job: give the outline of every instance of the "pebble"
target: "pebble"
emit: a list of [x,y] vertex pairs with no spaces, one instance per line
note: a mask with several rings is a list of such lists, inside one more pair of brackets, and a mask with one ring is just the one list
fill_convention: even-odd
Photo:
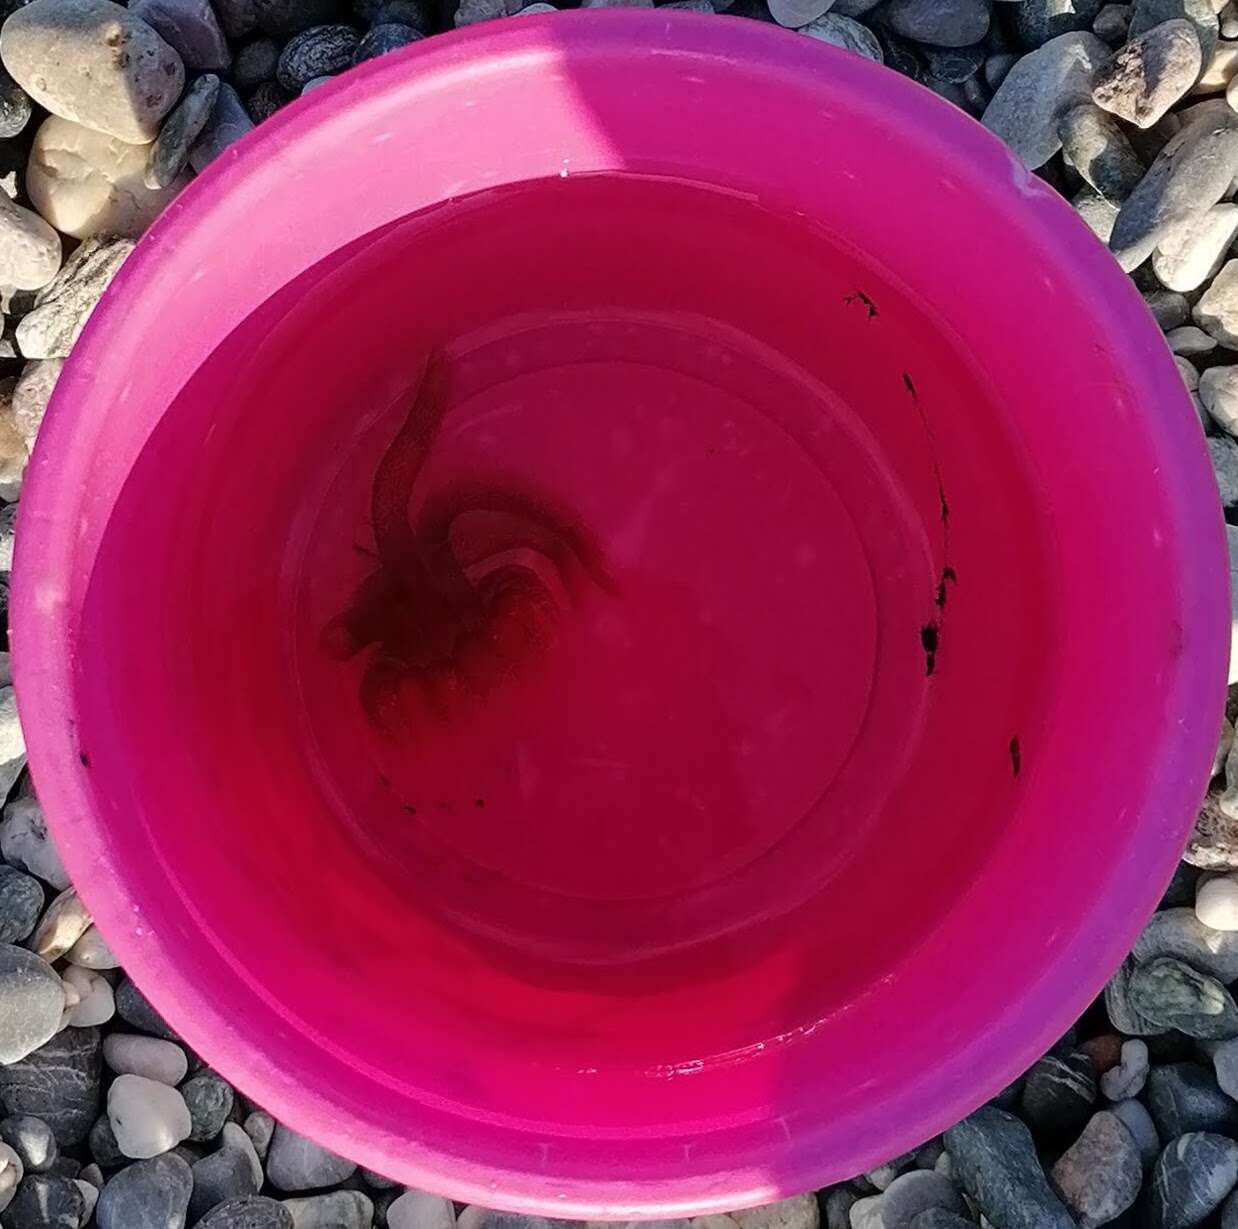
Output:
[[1209,1131],[1229,1133],[1238,1131],[1238,1105],[1220,1090],[1212,1073],[1193,1062],[1158,1064],[1151,1069],[1144,1095],[1144,1100],[1162,1140],[1167,1141],[1188,1132]]
[[221,1144],[215,1152],[195,1162],[192,1167],[194,1184],[190,1205],[190,1218],[197,1219],[218,1205],[243,1197],[258,1194],[263,1184],[262,1168],[252,1143],[242,1128],[230,1122],[223,1130]]
[[130,143],[145,143],[155,138],[159,122],[178,98],[184,84],[184,66],[178,54],[146,23],[112,0],[33,0],[9,15],[0,32],[0,58],[9,73],[33,99],[54,115]]
[[1167,142],[1142,180],[1123,205],[1114,226],[1110,247],[1124,269],[1133,270],[1159,247],[1182,242],[1189,231],[1226,194],[1238,168],[1238,115],[1222,102],[1210,101],[1192,109],[1198,114]]
[[1212,1057],[1217,1084],[1223,1092],[1231,1098],[1238,1100],[1238,1039],[1230,1039],[1219,1044],[1214,1051]]
[[0,284],[24,290],[37,290],[51,281],[59,269],[62,261],[62,242],[54,229],[35,213],[10,200],[7,194],[0,192]]
[[121,1018],[140,1031],[170,1041],[178,1041],[179,1039],[141,993],[131,979],[125,977],[116,989],[117,1011]]
[[886,1163],[865,1173],[864,1178],[875,1190],[883,1192],[893,1183],[896,1178],[915,1164],[915,1152],[908,1152],[896,1156]]
[[73,946],[66,955],[66,959],[74,965],[99,970],[110,970],[118,967],[118,961],[96,926],[92,925]]
[[192,1128],[189,1138],[195,1142],[205,1142],[216,1139],[233,1110],[234,1094],[232,1086],[212,1071],[204,1070],[185,1082],[180,1089],[190,1112]]
[[284,88],[294,93],[299,92],[306,82],[316,77],[337,73],[350,66],[359,45],[358,31],[349,26],[336,24],[318,26],[305,30],[290,40],[281,53],[277,67],[277,79]]
[[1135,1204],[1141,1190],[1143,1174],[1141,1158],[1133,1136],[1121,1120],[1109,1112],[1100,1111],[1091,1118],[1078,1138],[1059,1159],[1052,1169],[1052,1182],[1082,1229],[1095,1229],[1115,1219]]
[[1188,320],[1190,313],[1190,304],[1183,294],[1162,289],[1143,293],[1143,300],[1161,328],[1167,330],[1183,324]]
[[361,39],[354,53],[352,63],[356,65],[373,58],[384,55],[421,40],[424,36],[417,30],[411,26],[394,23],[384,23],[373,27]]
[[1154,1166],[1146,1199],[1145,1222],[1149,1229],[1193,1229],[1219,1207],[1238,1182],[1238,1143],[1219,1135],[1201,1132],[1185,1134],[1169,1143]]
[[1210,61],[1218,40],[1219,24],[1211,0],[1135,0],[1133,5],[1129,33],[1130,38],[1136,38],[1169,20],[1184,19],[1192,23],[1201,49],[1201,60],[1204,65]]
[[183,1097],[178,1090],[160,1082],[136,1075],[124,1074],[114,1080],[108,1092],[107,1112],[118,1146],[123,1154],[134,1159],[143,1159],[155,1157],[187,1139],[191,1130],[191,1119]]
[[8,1166],[8,1152],[14,1154],[19,1160],[19,1170],[28,1173],[48,1172],[56,1162],[59,1150],[55,1137],[47,1123],[41,1119],[28,1115],[14,1115],[0,1120],[0,1138],[8,1151],[0,1152],[0,1160],[5,1160]]
[[213,4],[222,29],[228,38],[234,40],[242,38],[254,31],[258,21],[256,0],[213,0]]
[[1231,42],[1218,43],[1191,93],[1198,95],[1223,92],[1238,70],[1238,44]]
[[1059,117],[1057,131],[1066,159],[1095,191],[1108,201],[1118,204],[1127,198],[1143,177],[1144,166],[1135,153],[1117,121],[1090,103],[1082,103],[1067,110]]
[[[819,1229],[820,1214],[818,1201],[814,1194],[808,1193],[751,1208],[731,1212],[723,1219],[729,1220],[740,1229]],[[432,1203],[421,1205],[422,1209],[435,1218],[433,1223],[419,1222],[415,1229],[439,1229],[441,1209]],[[424,1196],[429,1200],[433,1200],[433,1196]],[[728,1225],[718,1229],[731,1229]]]
[[1196,323],[1221,344],[1230,348],[1238,347],[1238,260],[1230,260],[1221,269],[1196,305],[1193,313]]
[[[1184,859],[1204,870],[1212,871],[1238,869],[1238,821],[1220,804],[1227,792],[1214,788],[1209,790],[1199,813],[1187,847],[1183,855]],[[1238,537],[1227,532],[1231,580],[1232,626],[1229,683],[1238,682]]]
[[[12,501],[19,500],[29,454],[25,442],[17,425],[12,406],[12,396],[16,381],[15,377],[4,377],[0,382],[0,499]],[[0,660],[0,679],[6,680],[1,685],[11,685],[11,673]]]
[[[822,1209],[825,1229],[850,1229],[850,1210],[860,1197],[855,1191],[845,1186],[838,1186],[829,1190],[822,1202]],[[400,1229],[391,1224],[390,1217],[394,1203],[388,1210],[389,1229]],[[454,1222],[454,1207],[452,1213]]]
[[72,1179],[51,1173],[37,1173],[25,1176],[21,1181],[5,1214],[5,1221],[9,1229],[80,1229],[86,1218],[86,1205],[84,1196]]
[[61,1147],[74,1146],[86,1139],[98,1110],[100,1092],[101,1062],[100,1033],[96,1028],[71,1028],[63,1030],[23,1060],[0,1068],[0,1101],[6,1114],[36,1116],[48,1124]]
[[932,1207],[963,1214],[967,1208],[953,1182],[929,1169],[916,1169],[900,1175],[883,1193],[881,1207],[883,1229],[907,1229],[918,1215]]
[[272,1185],[282,1191],[293,1192],[338,1184],[351,1177],[356,1170],[354,1163],[338,1156],[281,1124],[276,1124],[266,1160],[268,1178]]
[[189,163],[191,150],[200,137],[214,110],[220,89],[220,78],[212,74],[206,74],[195,79],[163,125],[158,138],[150,148],[142,181],[148,189],[159,190],[173,185]]
[[248,90],[263,82],[274,79],[280,49],[278,44],[270,38],[259,37],[240,47],[234,58],[231,74],[232,83],[239,90]]
[[1238,980],[1238,936],[1212,930],[1202,925],[1191,908],[1174,908],[1156,912],[1136,942],[1131,955],[1110,981],[1105,992],[1106,1005],[1113,1025],[1118,1031],[1130,1035],[1149,1035],[1163,1031],[1160,1027],[1141,1017],[1130,1002],[1128,990],[1131,974],[1136,966],[1162,956],[1170,956],[1183,961],[1223,983]]
[[[881,1210],[882,1196],[877,1195],[858,1199],[852,1205],[849,1211],[849,1220],[851,1229],[884,1229]],[[466,1209],[459,1222],[461,1229],[475,1229],[475,1226],[464,1224],[464,1216],[471,1209]]]
[[231,64],[231,53],[210,0],[130,0],[129,11],[148,23],[178,53],[187,68],[199,71],[224,71]]
[[64,991],[60,979],[48,963],[29,951],[7,944],[0,947],[0,1064],[11,1064],[26,1057],[50,1040],[58,1030],[65,1001]]
[[1238,875],[1220,875],[1201,883],[1198,889],[1195,906],[1196,915],[1202,923],[1212,929],[1226,931],[1238,931]]
[[[254,124],[259,124],[274,114],[291,100],[288,94],[277,82],[272,80],[261,84],[255,89],[246,102],[247,112]],[[303,87],[302,94],[308,92],[320,82],[325,83],[334,79],[328,77],[313,80]]]
[[178,1156],[168,1155],[139,1161],[121,1170],[107,1181],[99,1197],[95,1216],[100,1229],[184,1229],[192,1186],[192,1175],[188,1164]]
[[1153,256],[1153,268],[1159,280],[1169,289],[1185,292],[1193,291],[1214,276],[1224,261],[1227,250],[1238,235],[1238,205],[1222,203],[1211,208],[1189,229],[1162,243]]
[[1002,1229],[1077,1229],[1069,1212],[1049,1186],[1027,1127],[1017,1118],[991,1106],[984,1106],[944,1134],[945,1145],[951,1156],[958,1181],[980,1211]]
[[[1199,398],[1215,423],[1232,436],[1238,435],[1238,366],[1211,367],[1200,375]],[[1215,889],[1211,899],[1205,898],[1204,908],[1215,921],[1219,922],[1231,916],[1232,904],[1228,903],[1229,888]],[[1202,924],[1214,929],[1229,930],[1234,928],[1229,925],[1215,925],[1201,913],[1197,898],[1196,913]],[[1232,882],[1223,879],[1216,882]]]
[[90,1130],[88,1140],[91,1155],[99,1166],[110,1169],[128,1164],[129,1160],[119,1149],[109,1120],[106,1114],[102,1114],[94,1123]]
[[1161,1142],[1154,1122],[1146,1107],[1135,1098],[1114,1103],[1108,1110],[1125,1125],[1136,1143],[1144,1169],[1150,1168],[1161,1152]]
[[82,1223],[84,1225],[89,1223],[97,1205],[101,1187],[81,1178],[72,1179],[82,1195],[85,1207],[84,1217]]
[[1118,210],[1117,206],[1106,200],[1090,188],[1086,188],[1074,197],[1072,204],[1079,216],[1100,241],[1107,245]]
[[[216,1206],[197,1224],[196,1229],[293,1229],[292,1215],[280,1202],[264,1196],[252,1195],[226,1201]],[[389,1210],[388,1229],[398,1229],[391,1223]]]
[[94,1186],[97,1190],[101,1190],[104,1184],[104,1180],[102,1172],[100,1168],[97,1164],[92,1163],[85,1166],[79,1171],[78,1178],[82,1181]]
[[374,1209],[372,1201],[360,1191],[342,1190],[327,1194],[283,1201],[283,1206],[292,1215],[293,1229],[369,1229],[373,1222]]
[[972,78],[979,72],[985,61],[985,54],[982,46],[976,45],[970,47],[954,48],[923,47],[923,54],[927,68],[932,77],[940,81],[957,84],[961,84]]
[[1190,22],[1178,18],[1155,26],[1127,44],[1107,63],[1100,66],[1093,81],[1092,98],[1099,107],[1141,128],[1148,128],[1160,120],[1172,106],[1193,87],[1202,70],[1201,44]]
[[[1175,354],[1187,356],[1197,356],[1210,353],[1218,347],[1216,341],[1196,326],[1188,325],[1173,329],[1166,333],[1166,342]],[[1202,377],[1201,378],[1201,398],[1202,394]],[[1207,371],[1202,374],[1207,377]]]
[[44,890],[35,878],[7,865],[0,865],[0,944],[19,943],[28,938],[33,931],[44,906]]
[[456,1218],[454,1207],[449,1200],[413,1189],[407,1189],[388,1206],[386,1215],[387,1229],[454,1229]]
[[1145,1085],[1149,1071],[1149,1056],[1147,1043],[1137,1038],[1131,1038],[1122,1042],[1120,1062],[1100,1076],[1100,1090],[1108,1100],[1117,1101],[1139,1096]]
[[1093,32],[1112,47],[1117,47],[1126,42],[1129,34],[1131,8],[1130,4],[1108,3],[1100,8],[1092,25]]
[[1038,48],[1051,39],[1064,33],[1085,29],[1091,25],[1100,12],[1102,0],[1025,0],[1013,6],[1013,28],[1021,44],[1028,49]]
[[1057,36],[1021,59],[1010,69],[982,115],[982,123],[1004,141],[1029,169],[1037,169],[1050,160],[1062,147],[1057,128],[1058,117],[1066,110],[1090,99],[1090,91],[1095,68],[1109,58],[1109,49],[1091,32],[1081,31]]
[[81,239],[102,236],[136,239],[144,232],[187,181],[181,178],[164,190],[151,190],[144,182],[149,146],[131,144],[52,115],[36,131],[27,169],[26,188],[38,213],[60,232]]
[[943,47],[960,47],[979,42],[988,32],[990,16],[988,0],[889,0],[883,11],[884,19],[896,33],[908,39]]
[[75,990],[79,997],[79,1002],[70,1012],[68,1023],[71,1027],[88,1027],[104,1024],[115,1015],[114,995],[111,985],[100,972],[69,965],[62,974],[65,984]]
[[114,1073],[136,1075],[174,1087],[184,1079],[188,1070],[188,1061],[184,1051],[178,1044],[162,1039],[140,1035],[113,1032],[103,1041],[103,1055],[105,1063]]
[[337,19],[340,7],[338,0],[251,0],[257,26],[264,33],[281,41],[286,40],[311,27],[330,23]]
[[1097,1081],[1090,1058],[1083,1051],[1072,1051],[1064,1056],[1048,1055],[1037,1062],[1028,1073],[1024,1086],[1021,1103],[1023,1115],[1032,1126],[1051,1134],[1069,1136],[1079,1131],[1088,1119],[1097,1096]]
[[[1227,436],[1222,437],[1211,437],[1206,440],[1222,503],[1226,507],[1234,505],[1238,500],[1238,442]],[[1227,788],[1219,800],[1221,808],[1233,818],[1233,804],[1226,805],[1230,792]]]
[[200,136],[190,151],[190,164],[195,171],[200,173],[226,149],[253,129],[253,122],[235,90],[228,83],[221,83],[209,118]]
[[275,1128],[275,1123],[273,1117],[264,1111],[256,1110],[248,1115],[243,1124],[243,1128],[253,1144],[257,1155],[262,1161],[266,1160]]
[[521,0],[460,0],[453,19],[454,25],[458,28],[515,14],[521,10]]
[[[17,712],[14,689],[10,686],[0,688],[0,797],[6,796],[26,765],[25,744]],[[13,408],[18,427],[25,434],[17,401],[18,389],[14,390]],[[3,827],[0,825],[0,850],[3,850]]]
[[0,1144],[0,1213],[8,1208],[12,1202],[24,1175],[24,1167],[18,1152],[6,1144]]
[[832,0],[769,0],[768,4],[769,10],[776,23],[790,29],[798,29],[822,16],[831,6]]
[[30,949],[49,963],[60,959],[76,942],[91,924],[91,917],[76,891],[71,886],[59,894],[48,907],[30,940]]
[[800,33],[831,45],[854,53],[879,63],[885,62],[882,47],[875,34],[862,24],[854,20],[831,12],[803,27]]

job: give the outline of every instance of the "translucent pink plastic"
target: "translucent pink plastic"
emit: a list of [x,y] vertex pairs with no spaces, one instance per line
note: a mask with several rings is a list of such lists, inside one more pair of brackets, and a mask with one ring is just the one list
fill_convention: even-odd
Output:
[[[873,63],[756,23],[655,12],[590,12],[496,22],[375,61],[285,110],[227,153],[171,207],[119,273],[59,381],[23,497],[13,618],[19,695],[37,785],[73,876],[126,968],[193,1049],[281,1120],[401,1182],[488,1205],[570,1217],[666,1216],[753,1204],[850,1176],[932,1136],[1001,1088],[1058,1038],[1118,963],[1169,878],[1209,772],[1223,703],[1229,613],[1222,525],[1200,428],[1160,334],[1128,280],[1066,206],[965,115]],[[442,664],[384,676],[373,643],[348,658],[337,621],[380,565],[375,480],[407,422],[425,438],[398,515],[478,592],[512,579]],[[393,729],[362,702],[389,684],[405,706]],[[425,606],[395,603],[399,628],[433,626]],[[422,390],[431,351],[447,374]]]

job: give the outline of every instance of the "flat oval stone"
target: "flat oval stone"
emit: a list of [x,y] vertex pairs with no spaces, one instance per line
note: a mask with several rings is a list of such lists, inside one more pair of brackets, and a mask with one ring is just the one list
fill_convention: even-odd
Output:
[[1136,968],[1131,976],[1130,987],[1131,1002],[1142,1016],[1168,1031],[1174,1029],[1196,1038],[1222,1040],[1238,1036],[1238,1006],[1222,983],[1173,958],[1163,957]]
[[43,888],[35,878],[7,865],[0,865],[0,943],[5,944],[19,943],[30,936],[42,911],[45,898]]
[[65,1002],[64,990],[60,979],[48,963],[29,951],[10,945],[0,946],[0,1063],[11,1064],[27,1057],[51,1039],[59,1029]]
[[214,1207],[197,1225],[196,1229],[293,1229],[293,1219],[291,1214],[279,1201],[262,1196],[252,1195],[229,1200]]
[[1194,1062],[1159,1064],[1150,1071],[1144,1094],[1144,1099],[1162,1140],[1167,1141],[1185,1133],[1202,1132],[1226,1133],[1238,1130],[1238,1104],[1221,1091],[1212,1073]]
[[23,1178],[5,1214],[5,1220],[10,1229],[80,1229],[86,1218],[86,1201],[74,1180],[52,1173],[35,1173]]
[[85,1141],[98,1112],[102,1063],[100,1035],[98,1028],[68,1028],[59,1032],[48,1042],[19,1062],[0,1067],[0,1103],[8,1115],[31,1115],[42,1119],[52,1130],[60,1147],[69,1147]]
[[13,12],[0,28],[0,57],[11,76],[37,102],[54,115],[131,143],[145,143],[155,138],[160,120],[172,106],[184,86],[184,66],[178,54],[146,23],[112,0],[34,0]]
[[333,1153],[281,1124],[276,1124],[266,1161],[268,1178],[272,1185],[283,1191],[292,1192],[336,1185],[351,1177],[357,1168],[355,1164]]
[[126,1156],[138,1159],[151,1158],[167,1151],[188,1137],[191,1130],[191,1119],[183,1097],[176,1088],[139,1076],[127,1074],[116,1077],[108,1091],[107,1111],[119,1148]]
[[115,1174],[104,1186],[95,1209],[99,1229],[184,1229],[192,1186],[192,1176],[188,1164],[178,1156],[166,1155],[136,1162]]
[[1222,1136],[1208,1133],[1190,1133],[1173,1140],[1165,1149],[1153,1169],[1147,1195],[1146,1222],[1150,1229],[1192,1229],[1219,1207],[1238,1182],[1238,1143]]
[[1143,1171],[1140,1155],[1132,1134],[1123,1122],[1111,1113],[1103,1111],[1092,1116],[1079,1137],[1054,1165],[1052,1172],[1053,1184],[1072,1212],[1082,1229],[1096,1229],[1121,1215],[1135,1203],[1142,1187]]
[[187,1075],[188,1061],[184,1051],[178,1044],[163,1039],[134,1034],[114,1032],[103,1040],[103,1057],[109,1068],[116,1073],[137,1075],[172,1086],[179,1084]]

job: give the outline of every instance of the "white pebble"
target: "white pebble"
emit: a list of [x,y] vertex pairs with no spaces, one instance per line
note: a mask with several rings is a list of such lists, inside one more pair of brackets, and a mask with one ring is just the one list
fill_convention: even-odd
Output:
[[110,984],[99,972],[70,965],[62,974],[65,985],[74,987],[79,997],[79,1002],[70,1012],[68,1022],[71,1027],[88,1027],[103,1024],[112,1018],[115,1013],[114,993]]
[[0,1211],[6,1209],[13,1199],[17,1188],[23,1177],[23,1164],[17,1152],[7,1144],[0,1143]]
[[[70,881],[36,798],[27,796],[16,799],[4,807],[4,817],[0,827],[0,855],[10,864],[48,882],[58,890],[67,889]],[[30,364],[28,366],[46,366],[50,364]],[[54,363],[57,368],[62,364],[56,359]],[[28,440],[33,443],[33,432]]]
[[881,1207],[882,1199],[881,1195],[859,1199],[851,1208],[849,1214],[851,1229],[883,1229],[883,1224]]
[[82,1195],[86,1205],[85,1214],[81,1222],[83,1226],[88,1224],[94,1212],[100,1193],[100,1189],[88,1181],[79,1178],[74,1181]]
[[192,1128],[191,1116],[183,1097],[178,1090],[163,1083],[133,1074],[122,1074],[117,1077],[108,1092],[107,1113],[120,1153],[133,1159],[146,1159],[162,1154],[188,1138]]
[[388,1206],[387,1217],[388,1229],[454,1229],[456,1218],[453,1204],[449,1200],[413,1189],[407,1189]]
[[119,963],[97,927],[92,924],[67,953],[66,958],[70,964],[93,970],[109,970],[119,967]]
[[1238,875],[1221,875],[1200,884],[1197,890],[1195,909],[1196,916],[1202,924],[1217,931],[1238,931]]
[[75,891],[71,886],[58,895],[48,907],[30,939],[29,946],[35,953],[50,963],[60,959],[82,936],[91,924],[91,916]]
[[185,1078],[188,1068],[187,1058],[182,1048],[171,1041],[134,1034],[112,1033],[103,1040],[103,1057],[108,1066],[119,1075],[133,1075],[174,1087]]

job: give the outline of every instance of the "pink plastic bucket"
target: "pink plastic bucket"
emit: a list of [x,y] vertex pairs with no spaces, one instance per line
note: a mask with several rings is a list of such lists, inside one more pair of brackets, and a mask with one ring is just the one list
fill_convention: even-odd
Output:
[[[290,107],[225,156],[170,209],[119,274],[60,380],[23,499],[15,614],[19,694],[39,789],[74,878],[127,969],[188,1043],[280,1120],[410,1185],[490,1205],[565,1216],[670,1215],[754,1204],[849,1176],[940,1131],[1017,1075],[1065,1029],[1120,960],[1169,876],[1208,773],[1220,720],[1229,619],[1221,519],[1197,420],[1139,295],[1069,209],[968,118],[902,78],[809,39],[744,22],[648,12],[521,18],[446,37],[373,63]],[[477,619],[465,629],[413,601],[387,632],[358,614],[357,596],[380,566],[377,520],[411,536]],[[446,637],[445,658],[418,657],[421,634]],[[403,482],[402,530],[386,523]]]

